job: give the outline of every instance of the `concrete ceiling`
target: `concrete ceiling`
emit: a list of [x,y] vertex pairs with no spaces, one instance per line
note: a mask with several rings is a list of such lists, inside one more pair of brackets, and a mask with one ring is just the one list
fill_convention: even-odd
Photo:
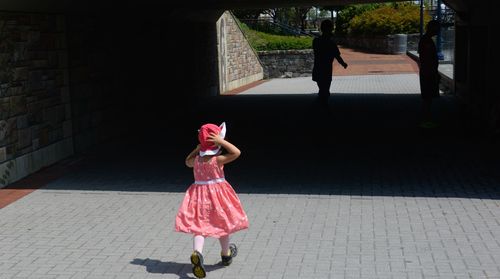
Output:
[[[309,6],[335,6],[339,5],[341,6],[355,4],[377,3],[390,2],[408,2],[403,0],[210,0],[206,1],[202,1],[200,5],[207,8],[212,7],[226,9],[241,9],[264,8],[290,7]],[[463,11],[467,9],[468,5],[466,5],[469,0],[443,0],[443,3],[456,10]]]
[[[174,14],[185,15],[193,14],[192,18],[196,18],[200,10],[210,11],[211,10],[218,10],[222,11],[226,10],[247,9],[260,9],[284,7],[316,6],[341,6],[355,4],[380,3],[391,2],[406,2],[408,1],[396,0],[206,0],[193,7],[193,2],[179,2],[175,4],[176,8]],[[469,6],[467,2],[472,0],[442,0],[447,6],[458,12],[466,12],[470,10]],[[198,10],[197,12],[193,13],[193,10]],[[475,0],[479,2],[481,0]]]
[[353,4],[371,3],[394,2],[403,2],[400,0],[212,0],[203,2],[202,6],[207,7],[213,7],[229,9],[241,9],[264,8],[292,7],[309,6],[341,6]]
[[[2,0],[0,3],[0,10],[7,11],[42,12],[58,13],[73,12],[77,12],[136,13],[149,13],[155,16],[172,14],[178,16],[190,17],[189,14],[194,14],[194,17],[200,16],[200,10],[211,11],[213,12],[204,12],[212,15],[216,15],[225,10],[270,8],[283,7],[316,6],[346,5],[353,4],[391,2],[404,2],[400,0],[175,0],[169,1],[147,0],[124,0],[120,1],[116,0]],[[469,8],[468,2],[473,0],[443,0],[443,2],[456,11],[467,11]]]

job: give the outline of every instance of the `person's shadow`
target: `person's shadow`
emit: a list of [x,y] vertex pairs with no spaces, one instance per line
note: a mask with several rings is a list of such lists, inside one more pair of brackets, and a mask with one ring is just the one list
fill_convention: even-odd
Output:
[[[141,265],[146,267],[146,271],[150,273],[170,274],[174,274],[178,275],[180,279],[195,278],[195,277],[190,276],[192,273],[192,265],[189,263],[165,262],[148,258],[144,259],[137,258],[129,263],[136,265]],[[220,264],[212,265],[205,265],[205,269],[207,273],[225,267]]]

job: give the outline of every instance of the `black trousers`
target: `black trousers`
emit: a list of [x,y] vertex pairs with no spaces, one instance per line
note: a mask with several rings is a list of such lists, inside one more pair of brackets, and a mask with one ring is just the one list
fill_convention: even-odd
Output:
[[330,96],[330,92],[331,80],[326,80],[324,81],[317,81],[317,83],[319,90],[318,95],[318,99],[322,102],[327,103]]

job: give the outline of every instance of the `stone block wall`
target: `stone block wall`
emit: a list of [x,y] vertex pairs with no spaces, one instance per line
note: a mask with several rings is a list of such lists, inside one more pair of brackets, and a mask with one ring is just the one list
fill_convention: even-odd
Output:
[[84,152],[96,144],[107,140],[120,133],[121,125],[125,121],[121,121],[123,105],[129,95],[125,88],[132,87],[126,79],[130,81],[130,77],[123,77],[119,75],[125,73],[124,64],[128,62],[126,57],[121,57],[123,49],[116,46],[122,42],[119,36],[123,28],[116,28],[112,21],[104,16],[80,15],[70,14],[67,18],[67,27],[69,81],[69,86],[71,93],[71,101],[73,124],[73,136],[75,152]]
[[60,15],[33,14],[0,12],[0,187],[4,186],[55,162],[73,154],[71,109],[70,100],[66,35],[65,17]]
[[305,50],[289,50],[267,51],[261,51],[258,53],[264,67],[264,78],[277,78],[292,77],[311,76],[314,63],[314,55],[312,49]]
[[249,44],[244,34],[237,23],[235,18],[230,12],[226,11],[217,22],[218,51],[219,55],[219,74],[220,92],[223,93],[261,79],[263,78],[263,68],[256,53]]

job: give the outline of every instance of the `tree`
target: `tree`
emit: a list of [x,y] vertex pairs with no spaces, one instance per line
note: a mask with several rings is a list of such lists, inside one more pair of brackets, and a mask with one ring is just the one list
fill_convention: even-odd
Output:
[[310,7],[297,7],[293,8],[297,26],[300,26],[301,30],[305,30],[307,26],[306,27],[307,24],[306,19],[307,21],[307,16],[312,7],[313,6],[308,6]]
[[238,19],[242,20],[247,19],[251,19],[253,20],[258,19],[259,15],[265,12],[265,10],[263,9],[246,9],[244,10],[233,10],[232,12]]
[[292,8],[270,8],[272,9],[267,9],[262,12],[270,16],[273,20],[273,22],[279,22],[283,23],[288,24],[292,21],[293,22],[292,17],[293,19],[293,13]]

